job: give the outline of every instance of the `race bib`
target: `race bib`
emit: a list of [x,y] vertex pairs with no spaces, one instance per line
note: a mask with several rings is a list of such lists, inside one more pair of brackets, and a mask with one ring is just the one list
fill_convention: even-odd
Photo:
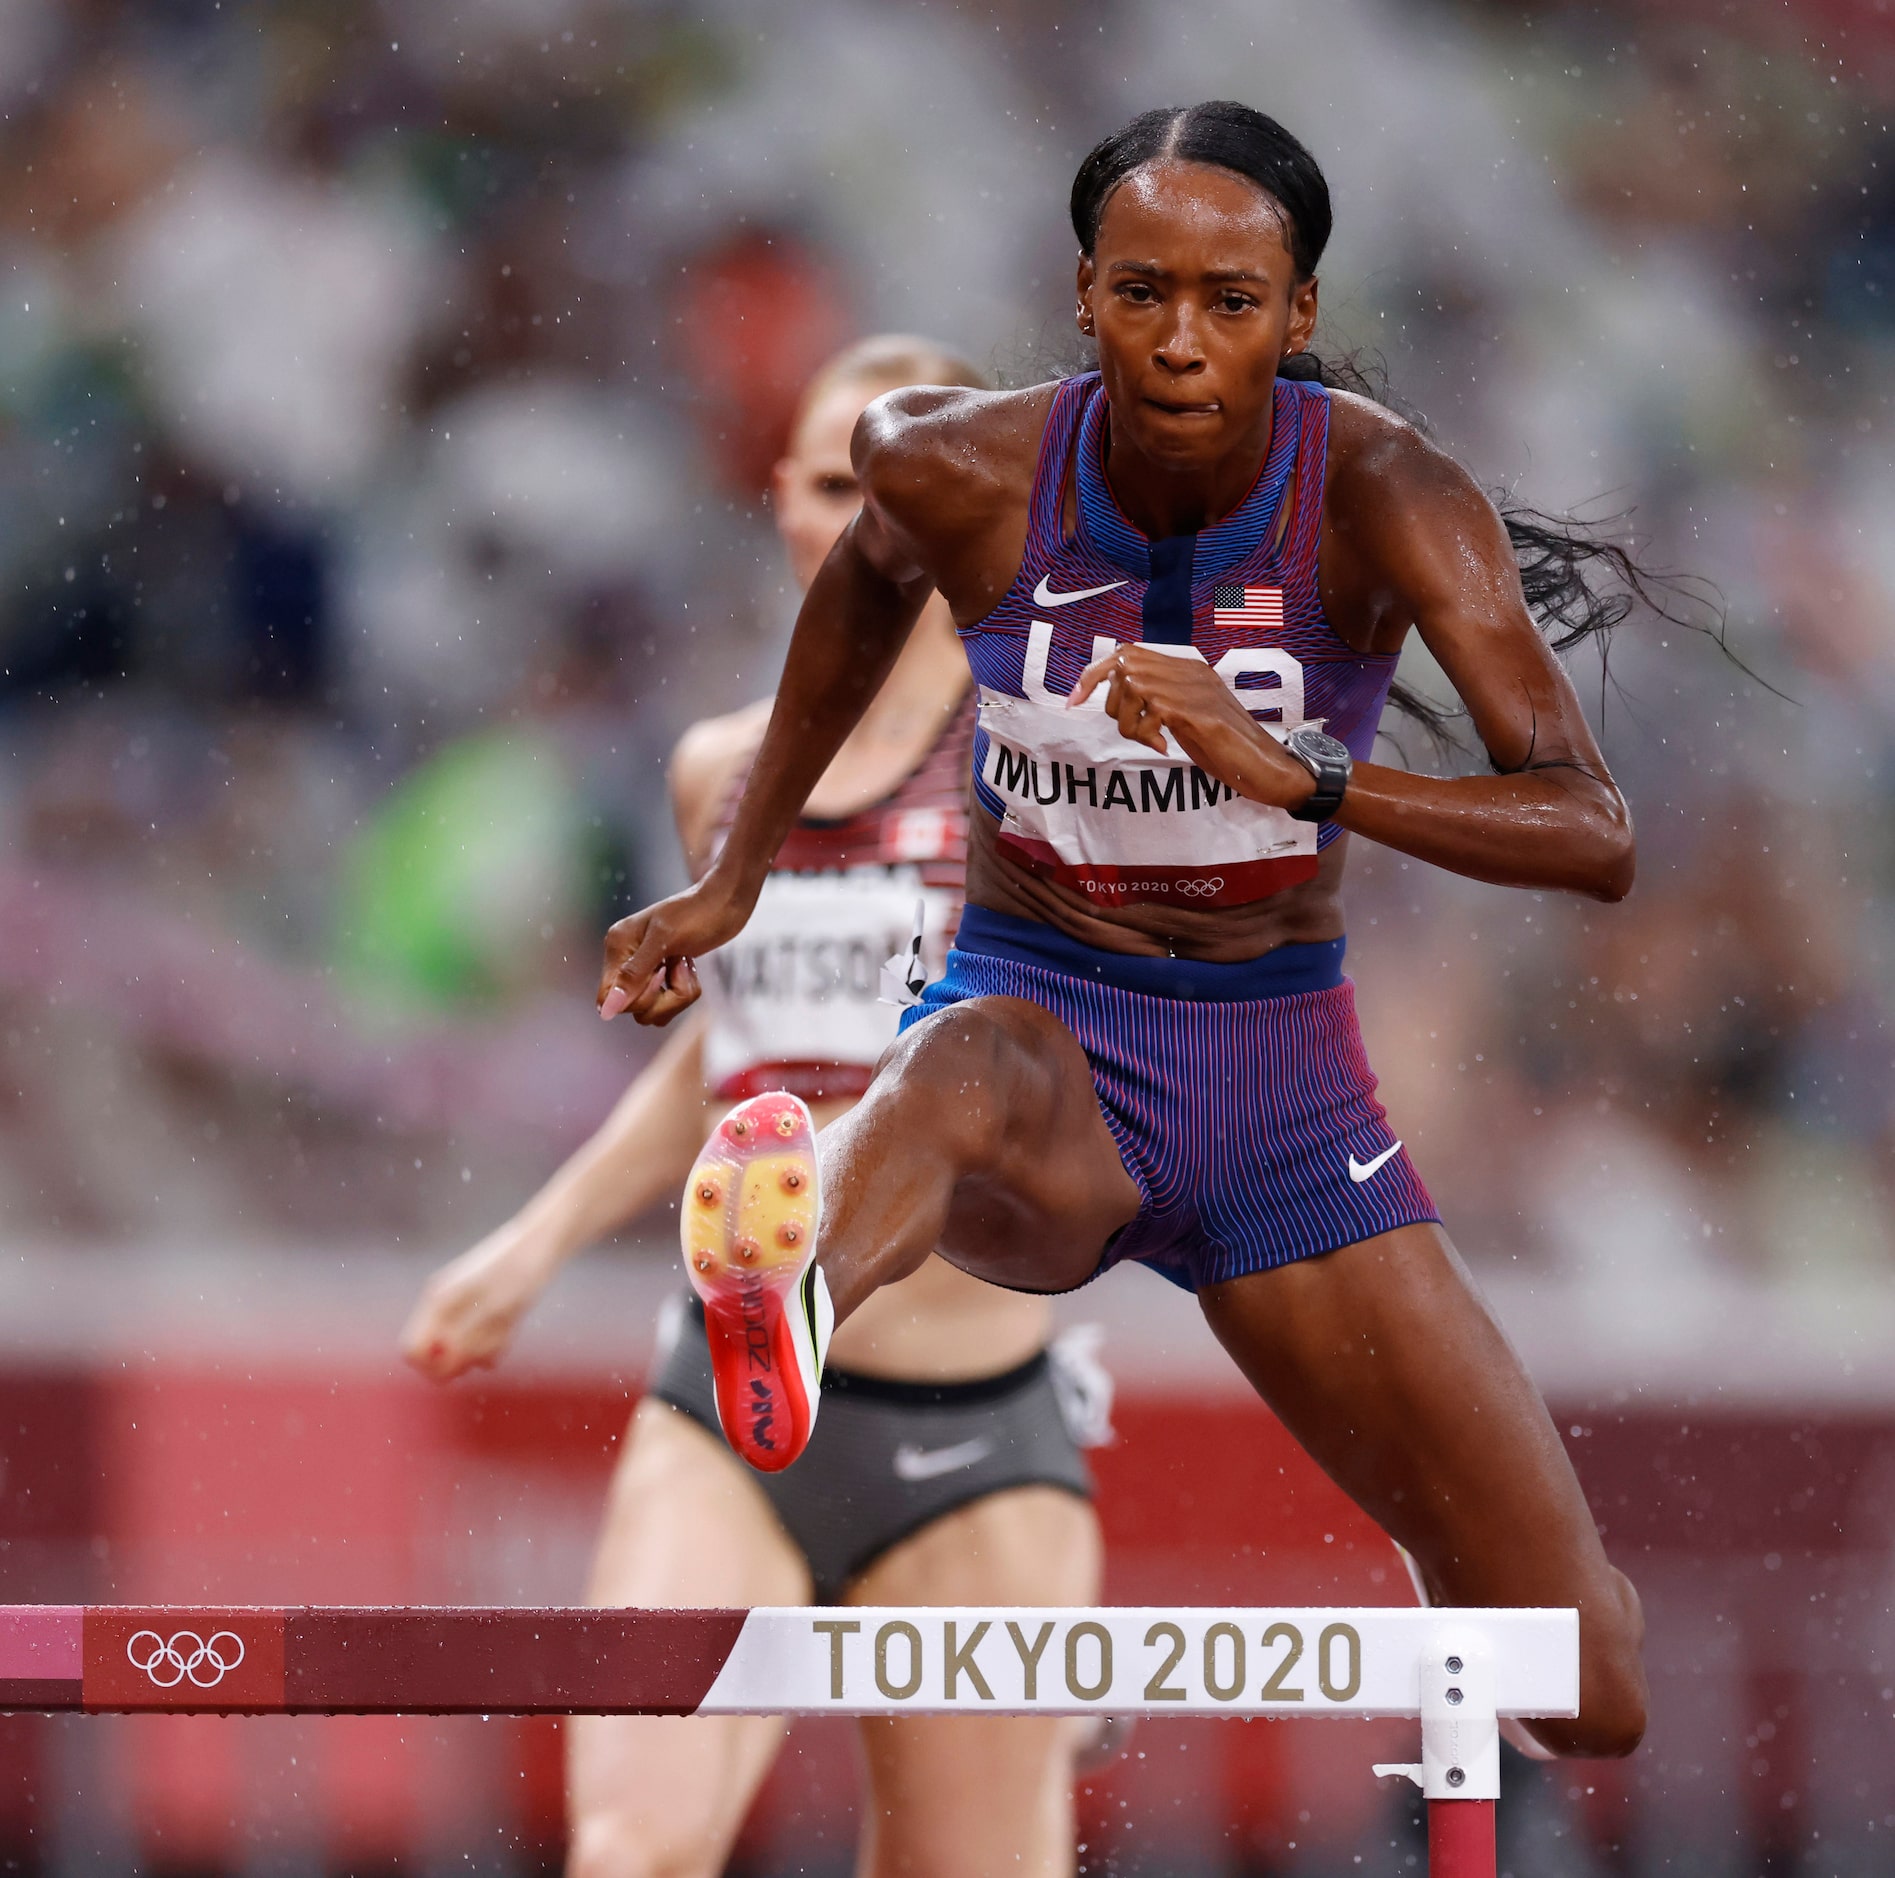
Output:
[[910,946],[919,905],[922,911],[922,960],[930,977],[943,970],[953,895],[922,885],[913,867],[877,867],[833,873],[776,873],[768,877],[747,927],[736,939],[698,962],[710,1018],[703,1051],[706,1080],[718,1096],[733,1100],[774,1087],[808,1097],[858,1095],[867,1087],[874,1065],[896,1034],[900,1008],[882,1000],[884,963]]
[[979,721],[987,739],[981,778],[1004,805],[1000,840],[1021,863],[1104,905],[1150,902],[1198,905],[1249,903],[1314,876],[1317,864],[1317,826],[1240,796],[1193,764],[1167,732],[1166,756],[1121,736],[1115,721],[1100,710],[1033,702],[982,690]]

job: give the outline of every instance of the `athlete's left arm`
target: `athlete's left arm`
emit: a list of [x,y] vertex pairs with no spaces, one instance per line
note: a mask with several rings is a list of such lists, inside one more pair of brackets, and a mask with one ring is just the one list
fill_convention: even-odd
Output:
[[[1572,686],[1527,612],[1515,558],[1499,516],[1464,471],[1392,416],[1356,400],[1336,399],[1320,573],[1325,612],[1350,644],[1372,653],[1396,653],[1410,628],[1417,630],[1461,696],[1492,761],[1491,775],[1442,779],[1366,762],[1357,765],[1335,820],[1343,827],[1432,864],[1495,884],[1583,893],[1607,901],[1623,898],[1633,882],[1634,844],[1629,812],[1599,753]],[[1125,645],[1090,665],[1070,695],[1074,707],[1104,686],[1106,707],[1126,737],[1164,753],[1168,730],[1192,761],[1242,795],[1277,807],[1297,808],[1315,792],[1312,775],[1251,717],[1230,687],[1201,660],[1182,660],[1145,645]]]
[[1527,611],[1514,553],[1499,515],[1464,470],[1413,432],[1374,413],[1369,434],[1337,456],[1329,481],[1322,574],[1325,608],[1353,642],[1376,651],[1396,651],[1409,627],[1417,631],[1461,697],[1490,758],[1493,774],[1443,780],[1371,763],[1358,764],[1336,820],[1351,831],[1454,872],[1497,884],[1578,892],[1609,902],[1623,898],[1634,880],[1635,846],[1629,810],[1602,757],[1570,681]]

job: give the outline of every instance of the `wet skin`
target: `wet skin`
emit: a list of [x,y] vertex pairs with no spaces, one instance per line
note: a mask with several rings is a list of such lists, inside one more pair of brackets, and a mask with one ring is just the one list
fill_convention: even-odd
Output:
[[[1442,1602],[1575,1604],[1582,1612],[1582,1713],[1530,1731],[1559,1753],[1624,1754],[1643,1732],[1637,1597],[1609,1563],[1546,1411],[1438,1226],[1419,1225],[1201,1292],[1206,1318],[1252,1382],[1335,1479],[1412,1552]],[[1351,647],[1387,654],[1416,630],[1465,701],[1494,773],[1445,780],[1359,763],[1337,820],[1343,828],[1455,872],[1499,884],[1622,898],[1634,872],[1631,823],[1564,675],[1528,616],[1503,525],[1465,473],[1386,411],[1333,396],[1319,571],[1326,617]],[[693,959],[739,931],[794,815],[884,674],[931,586],[965,625],[984,617],[1012,584],[1025,546],[1028,496],[1053,387],[1012,394],[908,390],[869,407],[855,441],[866,506],[821,569],[801,614],[772,720],[720,863],[692,890],[618,923],[608,936],[600,1005],[663,1024],[697,995]],[[1097,1106],[1083,1052],[1056,1017],[1020,999],[973,999],[904,1034],[856,1111],[823,1135],[822,1260],[840,1315],[939,1247],[979,1276],[1036,1290],[1081,1284],[1140,1203]],[[1316,281],[1297,278],[1277,206],[1246,180],[1210,166],[1160,161],[1132,174],[1107,201],[1095,253],[1077,272],[1078,321],[1096,339],[1111,415],[1106,475],[1123,510],[1152,537],[1199,530],[1242,502],[1269,447],[1272,386],[1281,357],[1307,344],[1316,316]],[[1340,840],[1310,882],[1244,908],[1097,907],[1012,865],[976,814],[968,898],[1110,950],[1228,961],[1342,933]],[[1127,645],[1087,670],[1074,700],[1101,688],[1123,734],[1161,749],[1168,729],[1196,764],[1254,801],[1297,806],[1314,783],[1205,664]]]

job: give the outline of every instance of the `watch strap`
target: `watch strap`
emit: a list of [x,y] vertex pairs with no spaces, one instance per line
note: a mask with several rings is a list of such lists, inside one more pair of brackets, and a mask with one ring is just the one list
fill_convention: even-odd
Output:
[[1310,773],[1316,784],[1315,792],[1303,803],[1286,811],[1295,820],[1319,824],[1330,820],[1341,806],[1352,772],[1352,761],[1346,751],[1339,757],[1311,753],[1301,747],[1293,735],[1285,739],[1285,746]]

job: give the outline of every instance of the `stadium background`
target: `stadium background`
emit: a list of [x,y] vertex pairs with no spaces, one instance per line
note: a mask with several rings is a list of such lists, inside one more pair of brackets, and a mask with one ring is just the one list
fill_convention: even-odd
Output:
[[[601,0],[0,0],[0,1599],[572,1600],[672,1254],[663,1217],[575,1269],[495,1380],[439,1395],[398,1372],[393,1334],[429,1264],[496,1223],[602,1112],[650,1041],[589,1012],[602,923],[678,877],[660,766],[683,724],[768,689],[792,607],[759,492],[802,375],[845,337],[882,327],[937,333],[1018,380],[1071,361],[1065,186],[1083,148],[1138,107],[1225,93],[1278,112],[1327,165],[1339,216],[1323,279],[1327,345],[1363,350],[1487,484],[1625,522],[1651,559],[1716,582],[1741,670],[1701,635],[1636,622],[1582,679],[1640,819],[1641,885],[1613,910],[1486,890],[1362,849],[1350,895],[1353,963],[1388,1100],[1464,1247],[1553,1400],[1616,1554],[1648,1593],[1656,1721],[1635,1763],[1515,1778],[1510,1866],[1543,1874],[1851,1874],[1888,1870],[1895,1819],[1895,1396],[1889,1006],[1895,566],[1888,402],[1895,375],[1895,15],[1869,0],[1529,7],[1463,4]],[[557,1734],[550,1724],[0,1719],[0,1870],[45,1873],[529,1872],[558,1862]],[[1075,1300],[1122,1376],[1121,1441],[1100,1457],[1114,1600],[1406,1598],[1384,1549],[1206,1354],[1187,1302],[1130,1273]],[[1400,1743],[1368,1726],[1152,1726],[1081,1796],[1088,1872],[1318,1874],[1413,1866],[1406,1806],[1366,1774]],[[745,1836],[743,1872],[845,1871],[853,1774],[844,1733],[811,1727]]]

